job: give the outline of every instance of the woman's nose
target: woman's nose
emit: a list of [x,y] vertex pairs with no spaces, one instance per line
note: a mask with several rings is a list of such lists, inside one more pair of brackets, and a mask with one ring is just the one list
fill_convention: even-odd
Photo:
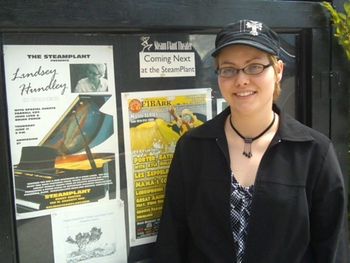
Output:
[[238,87],[242,86],[246,86],[249,82],[249,76],[246,74],[241,70],[239,71],[238,71],[236,76],[235,77],[235,85]]

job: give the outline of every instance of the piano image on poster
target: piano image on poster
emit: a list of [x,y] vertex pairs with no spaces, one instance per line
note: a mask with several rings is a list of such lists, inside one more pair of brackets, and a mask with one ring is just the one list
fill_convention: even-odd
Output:
[[17,213],[23,213],[99,201],[103,199],[114,199],[116,195],[115,164],[115,152],[92,152],[93,148],[101,144],[113,135],[113,117],[100,111],[100,109],[111,96],[107,95],[79,95],[41,141],[39,145],[22,147],[20,162],[14,166],[14,172]]

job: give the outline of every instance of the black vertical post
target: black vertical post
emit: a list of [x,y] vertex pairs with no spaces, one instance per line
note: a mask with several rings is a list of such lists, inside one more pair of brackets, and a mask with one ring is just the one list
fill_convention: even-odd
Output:
[[[1,262],[11,263],[16,261],[17,256],[16,241],[15,243],[16,235],[14,206],[13,193],[13,186],[10,165],[11,161],[9,158],[10,155],[9,150],[8,127],[6,98],[5,89],[0,88],[0,97],[1,101],[0,106],[0,194],[0,254]],[[5,87],[4,72],[4,64],[2,58],[0,61],[0,86]],[[0,46],[0,54],[3,54],[2,46]]]

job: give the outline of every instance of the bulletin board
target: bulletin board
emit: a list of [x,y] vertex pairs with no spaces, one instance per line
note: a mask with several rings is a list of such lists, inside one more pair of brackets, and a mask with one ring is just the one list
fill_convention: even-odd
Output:
[[[73,262],[86,259],[102,262],[146,262],[151,260],[162,210],[167,175],[177,140],[189,130],[199,126],[227,107],[220,94],[215,73],[215,62],[211,56],[215,34],[177,34],[96,35],[92,36],[61,34],[28,34],[28,39],[36,39],[35,45],[15,34],[7,34],[4,38],[4,61],[13,181],[19,252],[19,258],[25,262]],[[285,87],[280,104],[293,115],[295,111],[295,53],[296,35],[284,34],[284,47],[289,51],[284,58],[287,64]],[[36,235],[51,242],[42,242],[40,254],[28,248]],[[99,86],[93,85],[97,76],[100,80]],[[185,123],[186,116],[190,116],[191,122]]]
[[[344,117],[333,121],[345,124],[347,116],[337,114],[329,100],[331,88],[327,73],[331,64],[329,22],[319,3],[284,1],[152,1],[104,1],[88,6],[85,1],[55,1],[43,4],[39,1],[5,2],[0,12],[0,35],[2,58],[0,65],[0,95],[2,102],[0,109],[0,147],[4,153],[0,158],[0,167],[4,175],[0,179],[0,209],[5,216],[0,217],[0,225],[6,226],[0,235],[0,255],[6,262],[23,263],[97,262],[151,263],[162,206],[167,174],[176,142],[180,136],[221,112],[227,105],[220,94],[215,73],[215,63],[210,54],[214,47],[215,35],[222,26],[235,20],[249,18],[264,21],[279,33],[283,41],[285,69],[279,106],[302,122],[330,136],[331,114]],[[188,125],[183,122],[187,114],[194,121]],[[333,136],[342,136],[341,129],[333,129]],[[99,85],[92,84],[98,75],[100,81]],[[337,99],[341,102],[347,96],[339,95]]]

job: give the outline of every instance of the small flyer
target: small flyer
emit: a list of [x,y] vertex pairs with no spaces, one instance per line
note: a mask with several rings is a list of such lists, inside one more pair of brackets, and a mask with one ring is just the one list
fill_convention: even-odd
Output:
[[202,89],[174,90],[122,93],[123,123],[125,147],[128,199],[130,246],[134,246],[154,242],[157,234],[163,204],[165,185],[169,168],[178,138],[189,130],[199,126],[212,117],[211,88]]
[[196,77],[196,69],[195,54],[192,43],[187,39],[170,40],[162,41],[158,40],[152,36],[145,36],[140,37],[140,47],[141,49],[139,53],[140,78],[178,77]]
[[16,202],[16,213],[17,219],[27,218],[50,214],[52,209],[57,209],[94,202],[119,198],[119,184],[118,143],[116,134],[117,128],[113,56],[113,46],[5,45],[4,50],[5,73],[11,154]]
[[115,200],[107,203],[99,204],[91,204],[80,206],[76,208],[71,207],[64,210],[54,212],[51,216],[52,220],[52,230],[54,253],[54,263],[74,263],[78,262],[95,263],[123,263],[127,262],[127,254],[124,212],[124,203],[120,200]]

